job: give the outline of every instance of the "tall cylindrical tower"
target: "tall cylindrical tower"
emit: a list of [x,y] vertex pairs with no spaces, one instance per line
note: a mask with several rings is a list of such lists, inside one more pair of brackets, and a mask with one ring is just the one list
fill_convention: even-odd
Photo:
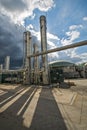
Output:
[[[37,84],[39,80],[39,61],[38,56],[35,56],[34,59],[34,83],[36,83]],[[34,54],[38,53],[38,48],[37,44],[33,44],[34,53],[33,51]]]
[[5,70],[9,70],[10,68],[10,56],[6,56],[5,61]]
[[25,56],[24,56],[25,58],[24,62],[25,60],[25,67],[28,67],[29,65],[29,61],[28,56],[32,55],[31,54],[31,33],[29,31],[25,31],[27,32],[24,32],[24,36],[25,48]]
[[4,71],[3,70],[3,64],[0,64],[0,72]]
[[25,45],[25,49],[24,53],[25,51],[24,61],[24,65],[26,70],[25,75],[25,81],[28,85],[28,82],[30,85],[31,79],[31,71],[30,73],[31,69],[31,58],[29,58],[27,57],[31,55],[31,33],[29,31],[25,31],[27,32],[24,32],[24,41]]
[[[45,16],[41,16],[40,19],[40,26],[41,40],[41,50],[42,52],[46,52],[47,50],[47,41],[46,28],[47,30],[46,25],[46,17]],[[48,61],[47,54],[46,54],[42,56],[42,66],[44,71],[43,72],[43,82],[44,84],[48,84],[49,83],[48,74]]]

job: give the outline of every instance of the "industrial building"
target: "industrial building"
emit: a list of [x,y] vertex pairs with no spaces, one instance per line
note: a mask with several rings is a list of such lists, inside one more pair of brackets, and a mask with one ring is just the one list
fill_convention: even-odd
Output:
[[[46,23],[46,17],[41,15],[40,19],[40,23],[41,43],[41,49],[38,48],[38,44],[37,43],[33,43],[31,32],[27,31],[26,30],[23,34],[24,42],[24,56],[22,68],[14,70],[10,70],[10,58],[8,55],[5,60],[4,65],[0,64],[0,83],[5,83],[7,84],[0,84],[0,126],[1,130],[86,130],[87,128],[87,78],[87,67],[87,63],[85,63],[81,65],[77,65],[69,61],[59,60],[61,61],[56,61],[48,63],[48,53],[56,52],[57,51],[61,51],[72,48],[80,46],[87,45],[87,41],[84,41],[73,44],[60,47],[49,50],[47,50],[47,37],[46,28],[47,30]],[[83,79],[78,79],[78,80],[74,78],[85,78]],[[41,52],[38,51],[41,50]],[[69,80],[66,79],[71,79]]]
[[64,70],[63,71],[63,75],[65,79],[69,79],[72,78],[70,79],[79,78],[87,78],[87,63],[82,64],[78,65],[75,64],[71,62],[67,61],[59,60],[61,61],[57,61],[51,62],[49,64],[50,69],[51,67],[51,71],[53,68],[53,70],[57,68],[60,69]]
[[62,69],[63,70],[63,74],[65,79],[72,78],[79,78],[80,77],[78,71],[76,71],[76,65],[75,64],[68,61],[56,61],[49,63],[50,68],[52,69],[59,68],[57,69]]

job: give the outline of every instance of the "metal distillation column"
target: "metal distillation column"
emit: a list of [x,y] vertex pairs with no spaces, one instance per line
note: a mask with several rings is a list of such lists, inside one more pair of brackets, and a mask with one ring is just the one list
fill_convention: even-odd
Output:
[[24,33],[25,47],[25,70],[26,68],[25,75],[25,82],[26,84],[30,84],[31,82],[31,57],[29,58],[27,57],[31,55],[31,33],[28,31],[27,31],[25,32]]
[[10,69],[10,56],[6,56],[5,61],[5,69],[6,71]]
[[[46,29],[47,29],[46,26],[46,17],[45,16],[41,16],[40,19],[40,26],[41,40],[41,50],[42,52],[46,52],[47,50],[47,42]],[[48,59],[47,54],[43,54],[45,55],[42,55],[42,63],[43,73],[42,78],[43,76],[43,84],[48,84],[49,83],[48,74]]]
[[[37,84],[38,84],[39,78],[39,60],[37,55],[35,58],[34,56],[34,83]],[[38,53],[38,48],[37,44],[33,44],[34,54]]]

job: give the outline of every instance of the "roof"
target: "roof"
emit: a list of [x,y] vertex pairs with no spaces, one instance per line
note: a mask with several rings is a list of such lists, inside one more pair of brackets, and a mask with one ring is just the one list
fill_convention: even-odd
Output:
[[62,61],[54,61],[49,63],[49,66],[58,67],[73,66],[75,66],[75,64],[71,62],[67,61],[60,60]]

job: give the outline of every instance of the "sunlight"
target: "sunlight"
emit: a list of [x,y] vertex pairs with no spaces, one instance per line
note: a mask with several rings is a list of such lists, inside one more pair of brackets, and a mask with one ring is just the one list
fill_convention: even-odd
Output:
[[1,102],[0,101],[0,105],[4,103],[16,95],[18,95],[16,94],[20,92],[25,88],[22,88],[22,89],[18,91],[13,95],[7,98]]
[[8,92],[1,91],[0,89],[0,96],[1,96],[7,93]]
[[10,106],[15,102],[22,96],[23,96],[23,94],[27,92],[30,88],[31,87],[28,88],[22,92],[13,99],[0,108],[0,113],[3,112]]
[[17,115],[18,116],[19,116],[28,102],[34,93],[35,93],[36,89],[36,87],[33,92],[31,94],[27,100],[18,112]]
[[28,107],[23,116],[24,120],[23,121],[23,125],[27,127],[28,128],[29,128],[32,122],[33,117],[36,109],[37,105],[39,99],[40,93],[42,89],[41,88],[39,89],[38,90],[35,94],[33,98]]

